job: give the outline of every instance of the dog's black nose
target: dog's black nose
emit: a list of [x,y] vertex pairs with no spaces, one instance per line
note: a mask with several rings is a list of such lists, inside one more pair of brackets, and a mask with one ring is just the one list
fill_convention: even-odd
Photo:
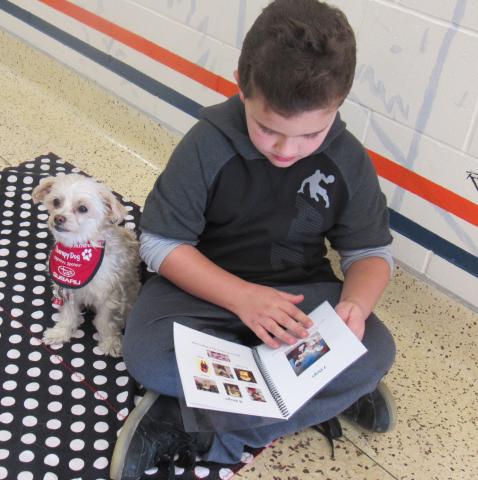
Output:
[[54,218],[54,222],[56,226],[61,225],[65,223],[66,219],[63,215],[56,215]]

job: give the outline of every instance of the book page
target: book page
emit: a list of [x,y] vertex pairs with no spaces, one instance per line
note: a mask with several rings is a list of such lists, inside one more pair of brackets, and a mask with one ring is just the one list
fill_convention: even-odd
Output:
[[175,323],[174,328],[174,338],[176,357],[187,406],[192,407],[276,418],[283,418],[257,366],[250,348],[245,346],[224,340],[218,338]]
[[327,301],[308,314],[315,324],[308,329],[309,333],[308,337],[300,340],[293,345],[284,345],[275,350],[263,345],[256,348],[266,370],[280,394],[289,412],[289,416],[293,413],[344,369],[365,353],[366,349],[336,313]]

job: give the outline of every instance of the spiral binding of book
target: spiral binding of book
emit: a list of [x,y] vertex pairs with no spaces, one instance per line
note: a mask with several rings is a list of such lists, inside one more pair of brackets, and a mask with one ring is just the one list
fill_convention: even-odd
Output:
[[284,418],[289,418],[289,411],[286,406],[279,392],[276,388],[275,385],[270,377],[268,370],[264,366],[262,361],[255,348],[253,348],[252,351],[254,358],[259,369],[262,374],[271,394]]

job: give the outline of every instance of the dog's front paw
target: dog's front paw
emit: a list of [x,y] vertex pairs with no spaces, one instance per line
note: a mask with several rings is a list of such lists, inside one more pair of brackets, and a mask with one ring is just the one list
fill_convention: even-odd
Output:
[[62,344],[68,342],[74,332],[71,331],[71,328],[66,328],[58,324],[51,328],[47,329],[44,333],[43,338],[43,342],[46,344]]
[[106,356],[107,355],[114,357],[120,357],[122,354],[122,336],[112,336],[101,340],[98,345],[98,346]]

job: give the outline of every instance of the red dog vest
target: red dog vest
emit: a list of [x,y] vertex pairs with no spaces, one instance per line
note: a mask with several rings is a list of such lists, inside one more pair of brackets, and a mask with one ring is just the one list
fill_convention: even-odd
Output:
[[54,282],[60,286],[71,289],[80,288],[88,284],[92,279],[98,270],[103,260],[105,243],[104,241],[100,241],[93,245],[88,242],[85,244],[69,247],[59,243],[56,244],[49,258],[49,269],[50,275]]

